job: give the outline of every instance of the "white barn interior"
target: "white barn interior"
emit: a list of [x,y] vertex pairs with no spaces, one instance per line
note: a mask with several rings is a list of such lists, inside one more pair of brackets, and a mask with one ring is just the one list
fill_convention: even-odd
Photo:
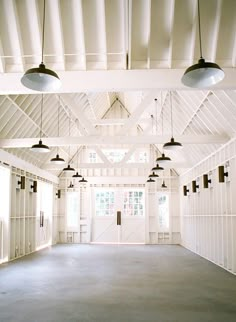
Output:
[[[204,88],[189,88],[180,81],[185,70],[199,60],[198,0],[45,0],[44,64],[59,75],[61,86],[58,90],[35,91],[21,84],[21,78],[28,69],[39,66],[41,56],[44,0],[0,0],[0,265],[0,321],[187,321],[235,321],[236,271],[236,201],[234,197],[236,186],[236,0],[200,0],[202,52],[206,61],[217,63],[225,73],[224,79],[215,85]],[[183,145],[178,151],[166,151],[162,146],[172,138]],[[50,149],[49,153],[37,153],[30,148],[41,139]],[[20,295],[32,300],[31,308],[23,305],[20,318],[17,312]],[[59,154],[66,164],[53,164],[50,160]],[[164,154],[172,159],[162,163],[155,160]],[[36,307],[40,290],[45,296]],[[97,291],[90,290],[90,283],[99,285]],[[11,295],[15,305],[13,310],[9,310]],[[63,171],[69,165],[75,171]],[[56,296],[49,290],[54,284]],[[155,169],[157,162],[164,170]],[[165,299],[154,292],[166,294]],[[151,175],[154,181],[147,182]],[[180,295],[175,291],[181,288]]]

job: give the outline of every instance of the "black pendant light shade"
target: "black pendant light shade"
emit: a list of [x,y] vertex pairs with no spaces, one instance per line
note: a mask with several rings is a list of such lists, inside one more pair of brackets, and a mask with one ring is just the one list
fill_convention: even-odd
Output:
[[164,169],[164,168],[159,166],[159,164],[157,164],[156,167],[152,168],[152,171],[163,171]]
[[172,137],[170,141],[164,144],[163,147],[165,150],[172,151],[178,150],[183,148],[182,144],[179,142],[175,141],[173,137]]
[[170,151],[174,151],[178,150],[182,148],[182,144],[178,142],[175,141],[173,135],[173,119],[172,102],[172,93],[171,90],[169,94],[170,102],[170,108],[171,124],[171,140],[163,145],[163,149]]
[[200,88],[206,88],[214,85],[223,80],[225,75],[224,71],[215,63],[209,62],[205,62],[204,58],[200,58],[197,64],[195,64],[189,67],[185,72],[181,80],[184,85],[189,87],[202,89]]
[[79,179],[79,183],[87,183],[88,181],[83,178],[80,180]]
[[22,78],[21,79],[21,83],[26,87],[30,89],[42,92],[48,92],[55,91],[59,89],[61,85],[61,82],[57,74],[53,71],[47,68],[46,67],[43,62],[36,68],[32,68],[26,71]]
[[69,163],[67,167],[62,170],[64,171],[75,171],[75,169],[70,166],[70,165]]
[[154,170],[152,173],[152,174],[149,175],[149,178],[159,177],[159,175],[155,174]]
[[165,186],[165,181],[163,179],[163,184],[162,182],[161,188],[167,188],[166,184]]
[[198,20],[199,34],[200,54],[200,58],[197,64],[195,64],[189,67],[185,72],[181,80],[184,85],[189,87],[202,89],[200,88],[206,88],[214,85],[222,81],[225,75],[223,70],[215,63],[209,62],[205,62],[205,60],[202,55],[201,31],[200,16],[200,11],[199,0],[198,1]]
[[43,117],[43,100],[44,98],[42,93],[41,107],[40,114],[40,130],[39,137],[40,135],[39,143],[32,146],[30,150],[34,152],[45,153],[51,152],[48,146],[42,143],[42,135]]
[[[58,152],[59,150],[57,146],[57,153],[56,157],[51,159],[50,162],[54,164],[64,164],[65,162],[65,160],[64,159],[59,157],[59,153]],[[60,121],[60,96],[59,97],[59,102],[58,111],[57,122],[58,124],[57,123],[58,131],[58,137],[59,137]]]
[[51,159],[50,162],[54,164],[64,164],[65,162],[65,161],[62,157],[61,159],[57,153],[56,157]]
[[146,181],[150,183],[150,182],[154,182],[156,181],[151,178],[150,178]]
[[46,145],[43,144],[41,139],[40,139],[38,144],[33,145],[30,149],[31,151],[36,152],[42,153],[46,153],[50,152],[50,148]]
[[41,61],[39,67],[27,70],[21,79],[21,83],[26,87],[30,89],[42,92],[47,91],[47,92],[54,91],[58,90],[60,88],[61,84],[60,80],[58,76],[55,72],[51,70],[46,68],[45,64],[43,63],[44,53],[44,49],[45,27],[45,16],[46,11],[45,0],[44,0],[43,5],[43,21],[42,40]]
[[74,188],[74,186],[72,182],[71,181],[68,187],[69,189]]
[[161,164],[166,162],[170,162],[172,160],[168,157],[164,155],[166,154],[162,153],[162,156],[157,158],[156,161],[157,162]]
[[80,175],[77,171],[76,174],[75,174],[71,177],[75,178],[79,178],[83,176],[81,175]]

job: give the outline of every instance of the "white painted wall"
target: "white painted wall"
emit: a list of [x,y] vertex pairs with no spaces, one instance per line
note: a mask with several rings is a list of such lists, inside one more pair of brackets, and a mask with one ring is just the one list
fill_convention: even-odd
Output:
[[[187,248],[205,258],[224,268],[232,273],[236,274],[236,201],[235,197],[236,185],[236,140],[234,139],[186,173],[180,177],[180,192],[181,214],[181,225],[182,245]],[[224,183],[219,183],[218,174],[218,166],[229,164],[228,170],[229,174]],[[210,174],[211,174],[212,183],[208,189],[203,189],[203,174]],[[192,186],[191,182],[197,178],[199,181],[199,188],[197,193],[192,193]],[[183,185],[187,185],[190,191],[187,196],[183,196]]]

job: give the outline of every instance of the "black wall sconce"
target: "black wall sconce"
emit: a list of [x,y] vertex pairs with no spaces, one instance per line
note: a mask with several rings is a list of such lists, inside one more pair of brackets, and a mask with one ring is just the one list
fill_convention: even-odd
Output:
[[209,182],[211,185],[212,180],[208,178],[208,174],[204,174],[203,177],[203,186],[204,188],[208,188],[209,186]]
[[199,185],[197,183],[195,179],[193,182],[192,180],[192,192],[195,193],[197,192],[197,189],[199,189]]
[[121,225],[121,211],[117,211],[117,225]]
[[35,193],[37,193],[37,181],[33,181],[33,184],[29,187],[34,190],[32,191]]
[[20,189],[23,189],[24,191],[25,187],[25,180],[26,182],[25,178],[26,180],[25,176],[21,176],[20,179],[21,177],[20,181],[17,181],[18,185],[20,185]]
[[57,198],[60,199],[61,197],[61,190],[59,189],[56,194]]
[[183,192],[184,196],[188,196],[187,195],[189,191],[189,190],[185,184],[183,187]]
[[219,166],[218,169],[219,181],[220,183],[225,182],[225,177],[228,177],[228,171],[226,172],[225,173],[224,166]]

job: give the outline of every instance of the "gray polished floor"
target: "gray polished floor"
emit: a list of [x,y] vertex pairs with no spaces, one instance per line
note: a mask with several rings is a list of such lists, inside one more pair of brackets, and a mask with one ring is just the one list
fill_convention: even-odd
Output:
[[203,322],[207,321],[222,322],[236,322],[236,277],[209,262],[179,246],[140,246],[58,245],[16,261],[0,266],[0,322],[78,322],[92,321],[101,322],[130,322],[134,321],[173,322]]

